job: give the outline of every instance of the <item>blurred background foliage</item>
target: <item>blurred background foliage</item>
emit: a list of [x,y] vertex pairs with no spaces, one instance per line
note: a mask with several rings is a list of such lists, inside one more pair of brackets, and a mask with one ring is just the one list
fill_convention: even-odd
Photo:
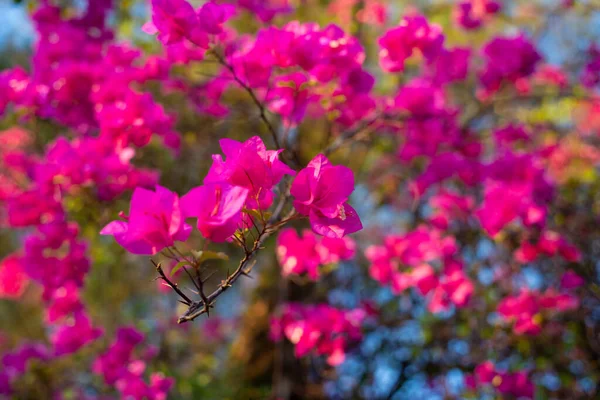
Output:
[[[93,266],[85,284],[84,299],[94,322],[105,329],[107,336],[80,352],[49,365],[36,365],[20,382],[24,398],[45,399],[47,387],[60,388],[68,372],[86,364],[85,360],[105,346],[117,327],[134,323],[160,351],[151,367],[177,379],[170,399],[265,399],[280,393],[292,393],[291,398],[438,398],[428,391],[428,377],[456,373],[464,360],[485,349],[475,347],[486,338],[501,337],[507,352],[516,351],[524,357],[535,355],[537,369],[558,370],[559,385],[552,383],[540,388],[539,398],[563,398],[560,391],[577,380],[587,379],[590,390],[580,398],[598,398],[599,349],[593,348],[579,354],[582,374],[572,372],[570,355],[555,349],[584,344],[590,328],[584,321],[593,313],[596,323],[600,317],[597,303],[565,318],[571,332],[561,344],[508,335],[500,336],[484,319],[492,305],[497,303],[501,294],[482,283],[473,297],[481,298],[476,312],[469,308],[440,318],[425,311],[419,298],[407,294],[398,299],[367,276],[367,262],[360,254],[355,262],[341,264],[316,283],[282,279],[271,240],[260,254],[253,279],[244,279],[220,299],[210,317],[177,327],[176,316],[182,311],[171,294],[159,292],[153,265],[145,258],[129,255],[109,237],[98,236],[99,229],[128,207],[128,197],[107,204],[82,191],[67,201],[71,218],[79,223],[89,244]],[[596,1],[580,1],[567,13],[557,11],[559,1],[505,1],[505,13],[476,32],[467,34],[452,23],[452,1],[389,1],[387,25],[393,25],[407,9],[416,9],[443,27],[449,45],[466,45],[478,50],[494,34],[515,32],[517,28],[529,32],[549,61],[576,72],[585,60],[580,55],[600,35],[600,4]],[[227,91],[225,102],[231,106],[231,115],[220,120],[196,112],[178,92],[166,94],[149,85],[156,98],[178,116],[176,129],[183,136],[182,152],[174,158],[157,142],[137,152],[135,164],[161,170],[161,183],[180,194],[201,183],[212,161],[211,155],[220,152],[218,139],[226,137],[242,140],[266,132],[247,94],[238,90]],[[295,359],[290,342],[273,343],[268,339],[269,317],[282,301],[329,302],[350,307],[369,297],[384,305],[385,314],[396,317],[373,331],[337,373],[317,358]],[[388,136],[357,142],[334,153],[332,161],[350,166],[364,185],[357,190],[353,201],[373,238],[381,237],[377,227],[391,226],[400,231],[415,227],[423,216],[412,210],[406,184],[421,170],[418,163],[407,168],[391,162],[398,140]],[[600,188],[596,169],[584,162],[569,169],[554,214],[556,224],[575,237],[589,260],[600,260],[600,231],[596,218],[581,218],[584,214],[599,212]],[[574,113],[586,96],[583,92],[564,97],[550,90],[535,100],[495,102],[475,127],[483,135],[507,120],[547,125],[545,136],[551,141],[573,128]],[[382,29],[356,21],[356,9],[331,12],[333,0],[295,0],[296,12],[275,18],[278,26],[289,20],[314,21],[322,25],[337,23],[359,38],[367,51],[366,67],[377,76],[377,93],[389,93],[418,73],[418,66],[410,63],[404,75],[384,75],[377,69],[377,38]],[[0,70],[20,64],[27,69],[35,34],[26,14],[36,2],[24,0],[0,3],[0,14],[4,27],[0,29]],[[10,348],[23,338],[45,340],[39,288],[32,284],[19,302],[0,300],[1,347]],[[146,1],[123,0],[111,16],[119,40],[132,42],[149,53],[160,53],[159,42],[141,32],[141,25],[149,18]],[[300,158],[304,164],[320,151],[332,128],[326,120],[306,120],[298,129]],[[17,124],[34,133],[34,146],[39,152],[59,135],[69,135],[65,128],[41,119],[19,120],[17,115],[8,115],[0,121],[1,130]],[[452,86],[452,100],[464,110],[465,119],[482,112],[482,104],[473,96],[473,80]],[[175,73],[189,82],[200,83],[216,71],[208,62],[178,68]],[[14,251],[21,234],[4,230],[0,234],[0,258]],[[254,33],[260,26],[252,16],[246,14],[234,22],[238,32]],[[489,240],[465,230],[465,240],[480,250],[492,246]],[[105,387],[95,375],[78,370],[77,378],[97,389]],[[487,261],[472,255],[473,276],[484,277]],[[239,248],[225,244],[218,250],[227,252],[232,260],[239,258]],[[75,12],[81,1],[61,1],[65,13]],[[225,276],[227,264],[214,262],[216,276]],[[588,264],[586,277],[596,275],[596,265]],[[597,336],[589,346],[599,343]]]

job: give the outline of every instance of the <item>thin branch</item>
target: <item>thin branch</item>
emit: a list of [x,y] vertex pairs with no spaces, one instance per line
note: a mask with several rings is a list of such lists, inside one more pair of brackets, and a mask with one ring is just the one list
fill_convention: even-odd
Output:
[[177,284],[171,282],[165,274],[160,264],[161,263],[157,264],[152,258],[151,261],[153,263],[157,270],[162,280],[178,294],[185,302],[184,304],[189,305],[193,304],[193,301],[189,298],[178,288]]
[[[235,271],[224,280],[214,292],[201,301],[195,302],[189,305],[189,309],[178,319],[178,323],[182,323],[190,321],[207,312],[209,308],[213,306],[215,300],[230,287],[231,287],[240,276],[247,275],[253,260],[264,243],[270,236],[278,231],[280,227],[271,228],[266,226],[257,240],[254,244],[251,250],[249,250],[239,264]],[[280,214],[273,216],[269,221],[269,225],[279,222],[282,218]],[[294,216],[296,210],[292,210],[283,219],[288,219]]]
[[258,99],[253,89],[249,86],[242,80],[238,76],[235,71],[232,65],[225,60],[223,56],[216,51],[211,52],[221,64],[231,72],[233,78],[250,96],[252,100],[259,109],[260,117],[267,127],[273,138],[275,144],[277,148],[281,148],[277,134],[276,130],[268,119],[266,115],[266,109],[262,102]]

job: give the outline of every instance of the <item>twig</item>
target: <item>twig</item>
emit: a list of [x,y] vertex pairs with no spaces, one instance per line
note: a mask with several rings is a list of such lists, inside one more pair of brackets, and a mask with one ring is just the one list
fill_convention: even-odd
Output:
[[[178,323],[182,323],[190,321],[207,312],[209,308],[213,305],[215,299],[232,286],[239,277],[248,274],[247,269],[260,249],[261,249],[263,244],[270,236],[278,231],[281,227],[269,227],[282,219],[281,215],[273,215],[268,225],[264,227],[261,234],[254,244],[251,250],[247,251],[235,271],[224,280],[214,292],[201,301],[191,303],[188,310],[178,319]],[[294,216],[296,210],[291,210],[283,219],[288,219]]]
[[259,108],[260,117],[266,125],[272,136],[275,144],[277,148],[281,148],[277,134],[276,130],[268,119],[266,115],[266,109],[261,101],[257,97],[253,89],[249,86],[242,80],[238,77],[233,66],[226,61],[223,56],[216,51],[211,52],[223,66],[227,68],[231,73],[234,80],[248,93],[255,104]]
[[165,274],[160,264],[157,264],[152,258],[151,261],[153,263],[157,270],[162,280],[178,294],[185,302],[184,304],[189,305],[193,304],[193,301],[189,298],[178,288],[177,284],[172,283]]

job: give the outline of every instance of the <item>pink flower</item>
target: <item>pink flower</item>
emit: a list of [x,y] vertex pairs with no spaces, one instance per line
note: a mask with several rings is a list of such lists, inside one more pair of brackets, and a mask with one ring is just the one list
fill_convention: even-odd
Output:
[[530,135],[522,125],[509,124],[498,130],[494,131],[494,138],[498,146],[504,146],[512,144],[518,141],[528,142],[531,140]]
[[29,282],[28,278],[24,273],[20,258],[17,254],[12,254],[3,259],[0,263],[0,298],[11,298],[15,299],[20,297],[23,293]]
[[480,221],[483,228],[489,235],[494,236],[504,227],[518,217],[521,204],[527,193],[527,188],[496,183],[488,182],[485,187],[484,201],[482,206],[476,213]]
[[83,309],[83,305],[81,302],[77,286],[73,282],[69,282],[64,286],[57,289],[52,293],[52,297],[50,299],[50,305],[47,309],[46,318],[48,322],[53,323],[60,319],[78,312]]
[[501,4],[497,1],[493,0],[463,0],[457,4],[454,12],[456,20],[461,27],[467,30],[479,29],[485,20],[489,19],[489,16],[493,15],[499,12],[501,8]]
[[574,289],[579,287],[585,284],[585,280],[581,276],[570,270],[564,273],[561,278],[560,285],[561,289]]
[[526,263],[534,261],[541,255],[545,255],[551,257],[559,255],[567,261],[572,262],[580,261],[581,257],[581,254],[577,248],[556,232],[545,230],[540,235],[539,239],[536,244],[529,241],[524,241],[515,253],[515,259],[522,263]]
[[215,242],[223,242],[230,238],[238,228],[242,220],[242,209],[247,198],[249,190],[243,187],[230,185],[226,183],[215,183],[197,187],[193,189],[181,198],[181,209],[184,217],[197,217],[197,227],[204,237]]
[[319,248],[319,252],[321,256],[321,263],[323,264],[336,263],[342,260],[349,260],[354,257],[356,249],[356,243],[349,237],[338,238],[326,237],[322,237]]
[[481,385],[493,385],[499,393],[516,398],[533,398],[534,392],[534,385],[528,377],[528,373],[524,371],[509,372],[498,370],[492,361],[487,361],[478,365],[475,369],[473,375],[467,377],[467,382],[470,387],[475,388]]
[[[34,359],[40,361],[47,361],[51,359],[51,355],[46,346],[38,343],[27,343],[12,351],[5,353],[1,360],[1,364],[3,367],[3,372],[6,372],[14,378],[21,374],[26,373],[29,361]],[[0,389],[0,395],[2,392]]]
[[113,221],[99,232],[103,235],[113,235],[118,243],[133,254],[155,254],[164,248],[173,245],[175,241],[186,241],[191,231],[191,227],[184,223],[184,218],[181,211],[179,199],[176,194],[163,187],[157,185],[155,192],[141,188],[136,188],[132,197],[129,217],[126,217],[126,221]]
[[341,310],[325,304],[320,304],[313,306],[309,306],[288,302],[280,318],[276,318],[271,321],[271,339],[279,341],[284,336],[295,345],[295,357],[302,357],[314,351],[319,355],[326,355],[328,364],[335,366],[341,364],[345,359],[345,354],[350,344],[362,338],[361,325],[367,316],[367,312],[361,308],[350,310]]
[[318,238],[310,231],[304,231],[301,238],[298,236],[297,232],[292,228],[282,230],[277,239],[277,255],[282,268],[282,272],[283,276],[294,274],[300,275],[306,272],[310,279],[316,280],[320,274],[318,268],[321,264],[321,257],[318,251]]
[[88,316],[82,312],[75,314],[72,320],[58,327],[51,337],[50,340],[54,347],[55,355],[60,356],[74,353],[82,347],[98,338],[102,335],[103,331],[100,329],[92,327],[91,322]]
[[515,83],[518,79],[527,77],[533,73],[537,64],[542,58],[535,48],[523,35],[510,38],[506,37],[496,37],[483,47],[483,54],[487,61],[486,67],[480,76],[481,82],[488,91],[496,91],[504,81]]
[[206,32],[213,35],[220,35],[223,31],[223,24],[235,14],[235,9],[232,5],[226,4],[218,4],[213,1],[209,1],[202,6],[198,11],[198,16],[200,27]]
[[202,30],[198,16],[191,5],[186,0],[152,0],[152,20],[144,25],[143,30],[149,34],[154,34],[158,33],[158,38],[163,44],[167,45],[179,42],[184,39],[188,39],[195,44],[201,47],[208,47],[208,35]]
[[274,82],[273,87],[269,92],[266,100],[269,108],[283,117],[290,123],[295,124],[299,123],[304,117],[308,104],[317,98],[311,95],[307,89],[308,81],[304,73],[297,72],[277,77]]
[[250,209],[267,209],[272,203],[274,196],[272,192],[273,187],[278,184],[284,175],[294,175],[294,171],[277,158],[283,150],[272,151],[267,150],[261,138],[255,135],[243,143],[230,139],[221,139],[219,142],[226,157],[225,161],[220,155],[213,155],[213,165],[204,180],[205,184],[211,183],[226,182],[234,186],[238,186],[248,189],[248,196],[246,200],[246,206]]
[[429,75],[431,76],[433,81],[438,84],[444,84],[456,81],[460,81],[465,79],[469,70],[469,64],[471,53],[470,48],[456,47],[451,49],[443,49],[435,61],[428,68]]
[[404,64],[406,59],[412,56],[414,50],[419,50],[428,62],[432,62],[439,54],[442,49],[444,38],[441,27],[435,24],[429,24],[425,17],[418,15],[412,16],[405,16],[401,21],[398,27],[393,28],[387,31],[383,36],[379,38],[379,44],[381,48],[379,53],[380,59],[380,64],[383,70],[389,72],[400,72],[404,70]]
[[470,196],[464,196],[449,190],[442,189],[435,195],[430,198],[429,203],[435,211],[430,218],[430,222],[436,227],[440,229],[447,229],[452,221],[466,221],[471,214],[475,200]]
[[526,334],[531,335],[536,335],[540,333],[542,328],[543,315],[550,313],[563,312],[569,310],[575,309],[579,306],[579,302],[578,298],[568,293],[558,293],[550,288],[542,293],[526,290],[522,290],[518,295],[505,297],[499,304],[497,308],[498,313],[506,320],[514,322],[513,331],[518,335]]
[[348,237],[338,238],[323,237],[315,235],[312,231],[304,230],[300,237],[294,229],[289,228],[281,231],[277,240],[277,254],[281,265],[283,269],[282,274],[285,276],[292,274],[300,275],[306,272],[310,279],[315,280],[319,277],[319,267],[328,264],[350,259],[354,256],[355,250],[355,244],[353,240]]
[[354,179],[353,172],[345,166],[333,166],[324,155],[317,155],[306,167],[298,173],[291,187],[291,193],[294,197],[294,206],[301,215],[309,216],[310,223],[314,232],[327,237],[341,237],[362,229],[362,225],[356,211],[346,202],[354,189]]
[[440,284],[436,287],[430,300],[428,306],[429,311],[435,313],[445,311],[452,305],[458,308],[462,308],[468,305],[470,299],[474,291],[474,286],[470,279],[466,276],[462,270],[457,270],[453,272],[448,271],[440,278]]

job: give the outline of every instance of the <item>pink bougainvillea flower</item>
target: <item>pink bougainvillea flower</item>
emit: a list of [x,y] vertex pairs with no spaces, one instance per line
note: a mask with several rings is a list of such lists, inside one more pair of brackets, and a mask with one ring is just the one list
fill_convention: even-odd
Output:
[[48,322],[52,323],[65,317],[73,314],[82,310],[84,305],[81,302],[78,289],[74,282],[68,282],[62,287],[54,290],[50,299],[50,304],[47,309],[46,318]]
[[294,229],[289,228],[281,231],[277,239],[277,254],[281,265],[283,269],[282,274],[285,276],[292,274],[300,275],[306,273],[310,279],[315,280],[319,277],[319,267],[328,264],[351,259],[354,255],[356,246],[353,240],[348,237],[339,238],[321,237],[309,230],[304,230],[300,237]]
[[478,365],[475,369],[473,375],[467,376],[466,382],[468,387],[472,388],[476,388],[481,385],[492,385],[499,393],[516,398],[523,398],[532,399],[534,394],[534,386],[530,379],[526,371],[509,372],[498,370],[492,361],[487,361]]
[[581,258],[581,253],[577,248],[556,232],[547,230],[546,230],[541,233],[537,242],[524,241],[521,245],[515,252],[515,259],[522,263],[526,263],[534,261],[541,255],[545,255],[551,257],[559,255],[568,262],[578,262]]
[[456,21],[463,29],[470,30],[476,29],[482,26],[483,22],[488,19],[493,15],[499,12],[501,8],[501,4],[497,1],[493,0],[461,0],[456,6],[454,13]]
[[291,187],[291,193],[294,197],[294,206],[301,215],[308,216],[314,232],[323,236],[332,237],[341,237],[362,229],[362,224],[356,212],[347,202],[348,198],[354,189],[354,178],[352,170],[344,166],[333,166],[324,155],[317,155],[304,169],[299,172]]
[[99,338],[103,333],[102,329],[93,327],[89,318],[83,311],[75,314],[73,320],[59,326],[55,332],[51,336],[50,341],[54,347],[55,355],[60,356],[74,353],[82,347],[91,342]]
[[523,289],[515,296],[507,296],[500,302],[497,308],[498,313],[506,320],[514,322],[513,330],[515,334],[520,335],[524,334],[531,335],[536,335],[540,333],[542,329],[543,315],[576,309],[579,305],[579,299],[575,296],[569,293],[559,293],[552,289],[549,289],[542,293]]
[[283,277],[292,274],[301,274],[306,273],[310,279],[316,280],[320,274],[318,268],[321,264],[321,256],[318,251],[318,237],[314,235],[311,231],[304,231],[300,238],[294,229],[291,228],[282,230],[277,239],[277,255],[282,268]]
[[456,81],[460,81],[465,79],[469,70],[469,66],[471,51],[469,48],[461,47],[457,47],[450,49],[445,49],[441,50],[439,55],[433,63],[428,66],[427,71],[432,80],[437,84],[443,84]]
[[242,209],[247,198],[249,190],[243,187],[235,186],[225,183],[214,183],[194,188],[181,198],[181,209],[184,217],[193,217],[197,218],[197,227],[204,237],[215,242],[223,242],[230,238],[238,228],[242,220]]
[[565,290],[573,289],[577,288],[585,284],[585,280],[580,276],[574,272],[569,270],[565,272],[562,276],[560,281],[560,285],[561,289],[567,289]]
[[154,34],[158,33],[158,38],[163,44],[167,45],[179,42],[184,39],[188,39],[195,44],[201,47],[208,47],[208,35],[202,30],[198,16],[192,6],[185,0],[152,0],[152,20],[146,23],[143,27],[144,32],[150,34]]
[[498,89],[504,81],[514,83],[521,79],[529,76],[534,73],[537,64],[542,58],[535,48],[523,35],[513,37],[496,37],[486,44],[483,50],[483,54],[487,62],[486,66],[480,77],[481,82],[486,89],[493,92]]
[[497,146],[505,146],[510,145],[518,141],[527,142],[531,140],[530,134],[527,131],[524,126],[514,124],[510,124],[494,131],[494,138]]
[[278,157],[283,150],[268,150],[260,137],[254,136],[243,143],[230,139],[221,139],[219,142],[226,157],[225,161],[220,155],[213,155],[213,163],[209,172],[204,180],[205,184],[211,183],[226,182],[231,185],[243,187],[249,191],[246,201],[246,207],[250,209],[267,209],[272,203],[274,196],[272,192],[273,187],[278,184],[285,174],[293,176],[295,172],[282,162]]
[[311,100],[315,97],[310,95],[307,89],[307,79],[304,73],[297,72],[291,74],[280,76],[276,78],[273,87],[270,91],[266,100],[269,108],[283,117],[290,123],[295,124],[299,123],[304,117],[307,107]]
[[361,326],[367,316],[367,312],[361,308],[349,310],[338,309],[326,304],[321,304],[310,306],[288,302],[282,313],[281,317],[272,319],[270,335],[273,340],[280,341],[285,335],[295,346],[295,357],[302,357],[315,350],[318,355],[326,355],[328,364],[335,366],[341,364],[345,359],[345,354],[350,344],[362,338]]
[[214,1],[209,1],[200,7],[198,14],[199,24],[203,31],[213,35],[220,35],[223,31],[223,24],[235,14],[235,8],[229,4],[218,4]]
[[24,271],[21,264],[22,262],[19,256],[15,254],[12,254],[5,258],[0,262],[0,298],[19,298],[22,294],[27,286],[29,280]]
[[474,198],[470,196],[464,196],[449,190],[443,189],[429,199],[429,203],[434,211],[429,219],[432,225],[440,229],[447,229],[452,221],[458,221],[465,222],[471,214],[475,202]]
[[494,236],[499,232],[507,225],[519,216],[523,217],[523,221],[526,225],[541,224],[545,221],[545,209],[536,205],[533,200],[533,185],[521,184],[503,183],[495,181],[487,181],[485,184],[484,200],[482,206],[477,210],[476,214],[483,228],[490,236]]
[[126,217],[126,221],[113,221],[99,232],[103,235],[113,235],[118,243],[133,254],[155,254],[164,248],[173,245],[175,241],[186,241],[191,231],[191,227],[184,223],[184,218],[181,211],[179,199],[176,194],[163,187],[157,185],[156,191],[138,188],[134,191],[131,202],[129,217]]
[[389,72],[400,72],[404,70],[404,66],[405,60],[412,56],[413,52],[418,49],[428,62],[432,62],[439,54],[443,46],[444,38],[441,27],[435,24],[430,24],[424,16],[418,15],[406,16],[400,21],[400,25],[389,30],[379,39],[380,51],[380,64],[383,70]]

